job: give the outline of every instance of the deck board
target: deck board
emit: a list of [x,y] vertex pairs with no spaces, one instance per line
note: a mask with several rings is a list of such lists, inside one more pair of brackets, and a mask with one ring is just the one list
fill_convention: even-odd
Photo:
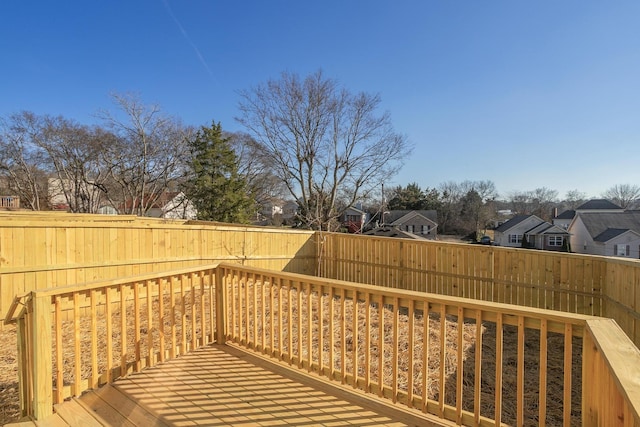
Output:
[[[78,399],[79,403],[72,400],[56,406],[59,413],[72,425],[84,425],[85,420],[97,423],[92,425],[181,426],[209,425],[262,426],[314,425],[331,426],[404,426],[453,425],[433,418],[414,410],[410,410],[346,388],[336,386],[321,378],[271,361],[229,345],[212,345],[135,374],[92,392],[86,393]],[[37,422],[41,426],[58,425],[44,421]],[[85,415],[76,412],[78,408],[85,408]]]

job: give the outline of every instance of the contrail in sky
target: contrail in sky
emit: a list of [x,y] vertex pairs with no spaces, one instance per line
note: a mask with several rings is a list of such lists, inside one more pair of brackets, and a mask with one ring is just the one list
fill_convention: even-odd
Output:
[[197,46],[193,42],[189,36],[187,32],[178,20],[171,8],[167,0],[163,0],[164,5],[168,13],[171,17],[180,30],[182,34],[187,41],[191,46],[195,52],[199,60],[206,70],[212,79],[214,83],[218,83],[216,78]]

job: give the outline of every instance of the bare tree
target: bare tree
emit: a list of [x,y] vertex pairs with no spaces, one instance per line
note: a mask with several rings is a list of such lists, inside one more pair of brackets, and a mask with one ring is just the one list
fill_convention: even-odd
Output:
[[632,208],[635,202],[640,196],[640,186],[629,184],[617,184],[605,191],[602,195],[604,198],[608,199],[619,206],[625,209],[629,209]]
[[105,159],[109,165],[109,170],[115,191],[109,193],[109,197],[113,205],[117,207],[120,213],[143,215],[158,201],[162,198],[164,192],[177,189],[184,174],[183,167],[185,163],[182,157],[186,154],[185,141],[191,130],[184,127],[177,119],[163,115],[159,106],[143,104],[138,96],[114,94],[113,99],[121,114],[124,113],[124,118],[107,111],[100,113],[107,126],[116,137],[106,152]]
[[[73,212],[96,213],[107,198],[107,187],[108,173],[107,168],[103,161],[103,153],[113,140],[113,136],[99,128],[91,128],[60,117],[43,116],[42,121],[42,137],[36,141],[37,145],[47,153],[48,162],[53,168],[55,179],[50,182],[49,191],[49,196],[63,198],[68,209]],[[55,190],[60,194],[52,194]]]
[[244,177],[248,188],[256,199],[256,203],[260,205],[284,198],[288,193],[286,186],[276,173],[277,169],[277,165],[273,162],[272,157],[265,152],[264,147],[248,134],[239,132],[228,134],[229,140],[238,158],[239,166],[239,174]]
[[533,214],[545,220],[550,220],[553,216],[553,209],[554,205],[557,201],[558,191],[544,187],[540,187],[530,191],[520,191],[509,193],[509,201],[514,211],[519,214]]
[[585,202],[587,198],[587,194],[576,189],[570,190],[566,192],[565,200],[564,201],[568,208],[568,209],[575,210],[579,206]]
[[531,213],[547,221],[551,220],[553,216],[553,207],[556,202],[557,204],[558,191],[550,189],[546,187],[540,187],[532,191],[532,205]]
[[46,159],[46,154],[34,141],[41,137],[41,130],[40,119],[34,113],[24,112],[14,114],[0,121],[0,174],[4,179],[6,187],[20,198],[21,206],[25,206],[33,210],[40,210],[47,206],[47,178],[49,174],[48,165]]
[[325,78],[319,71],[301,80],[296,74],[282,73],[280,80],[273,80],[241,93],[242,99],[239,106],[242,114],[238,119],[263,147],[275,166],[278,175],[301,208],[301,220],[309,227],[324,230],[335,228],[337,220],[344,210],[375,189],[398,170],[410,150],[405,138],[394,131],[388,113],[376,114],[381,100],[379,96],[363,93],[353,94],[339,87],[335,80]]
[[495,185],[492,181],[488,180],[472,181],[467,180],[458,185],[463,195],[460,201],[460,216],[461,226],[465,232],[475,232],[477,234],[486,230],[488,223],[495,211],[494,202],[498,195]]
[[513,211],[518,214],[531,214],[532,195],[530,191],[514,191],[508,194],[508,201]]
[[460,184],[453,181],[449,181],[439,184],[438,189],[441,194],[441,206],[438,212],[438,224],[440,232],[444,234],[450,229],[459,212],[460,202],[465,193]]

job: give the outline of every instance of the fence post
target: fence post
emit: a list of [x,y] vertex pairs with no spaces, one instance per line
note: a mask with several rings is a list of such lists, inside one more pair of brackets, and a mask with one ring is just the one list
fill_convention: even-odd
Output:
[[216,335],[215,339],[217,344],[224,344],[226,340],[226,292],[224,276],[224,268],[219,265],[216,269],[215,277],[216,283],[215,282],[216,302]]
[[53,413],[52,361],[52,327],[51,312],[52,308],[51,297],[47,295],[39,297],[32,291],[33,311],[33,317],[32,324],[33,328],[31,336],[32,337],[33,377],[33,416],[35,420],[41,420]]

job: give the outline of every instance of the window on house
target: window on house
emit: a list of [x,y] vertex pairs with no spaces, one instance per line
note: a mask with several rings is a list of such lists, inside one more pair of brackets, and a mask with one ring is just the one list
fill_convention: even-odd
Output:
[[358,222],[360,221],[360,217],[357,215],[346,215],[346,218],[347,222]]
[[414,232],[414,225],[407,225],[406,227],[406,231],[412,233]]
[[522,242],[522,239],[523,235],[521,234],[510,234],[509,237],[509,243],[514,244],[518,244]]
[[614,245],[614,255],[617,256],[630,256],[630,245],[616,245],[618,244]]
[[548,236],[548,246],[558,247],[562,246],[563,242],[563,237],[561,236]]
[[422,225],[422,234],[430,234],[431,228],[431,226],[429,225]]

